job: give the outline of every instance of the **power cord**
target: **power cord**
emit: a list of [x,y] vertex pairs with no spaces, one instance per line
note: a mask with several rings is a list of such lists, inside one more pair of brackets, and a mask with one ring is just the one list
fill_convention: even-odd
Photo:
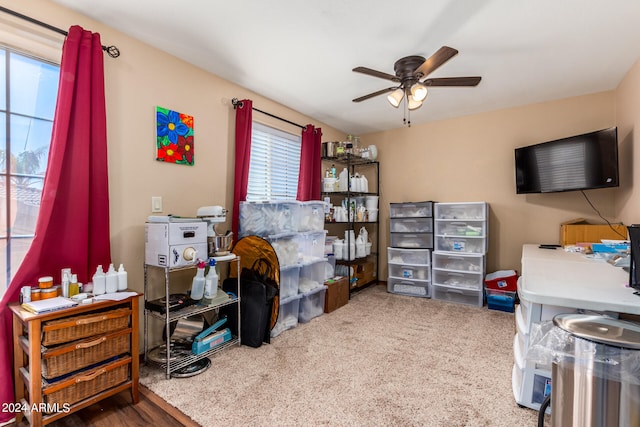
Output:
[[611,229],[611,230],[621,237],[622,237],[623,240],[627,240],[627,236],[622,234],[616,230],[610,222],[609,220],[608,220],[603,216],[601,214],[598,210],[589,199],[585,192],[581,189],[580,191],[588,203],[601,219],[605,221]]

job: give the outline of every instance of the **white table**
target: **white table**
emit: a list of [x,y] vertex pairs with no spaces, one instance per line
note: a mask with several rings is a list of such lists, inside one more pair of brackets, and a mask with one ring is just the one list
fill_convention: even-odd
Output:
[[518,291],[520,299],[533,303],[568,307],[572,308],[634,314],[640,314],[640,296],[634,295],[634,290],[628,287],[629,273],[602,260],[584,254],[567,252],[560,248],[554,250],[540,249],[538,245],[526,244],[523,248],[521,278]]
[[528,244],[523,246],[522,263],[522,273],[518,283],[518,293],[521,301],[515,312],[517,332],[514,338],[514,357],[515,361],[512,373],[513,393],[517,403],[537,410],[549,389],[552,374],[549,370],[526,359],[530,335],[533,325],[550,320],[558,313],[569,313],[585,310],[604,312],[615,315],[623,313],[636,315],[640,314],[640,296],[634,295],[634,289],[628,287],[629,273],[598,258],[578,253],[567,252],[560,248],[553,250],[540,248],[536,245]]

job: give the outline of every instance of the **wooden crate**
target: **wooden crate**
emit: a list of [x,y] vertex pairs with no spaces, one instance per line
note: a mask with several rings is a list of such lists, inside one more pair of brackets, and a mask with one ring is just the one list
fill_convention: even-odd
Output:
[[560,241],[562,246],[571,245],[578,243],[600,243],[602,239],[619,240],[624,240],[628,239],[627,234],[627,227],[622,224],[602,225],[578,223],[566,223],[561,225],[560,232]]

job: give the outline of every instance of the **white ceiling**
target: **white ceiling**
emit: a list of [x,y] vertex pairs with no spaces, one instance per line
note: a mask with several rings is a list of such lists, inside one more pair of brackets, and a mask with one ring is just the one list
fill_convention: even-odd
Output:
[[[411,113],[412,125],[498,109],[614,89],[640,55],[640,0],[434,0],[426,1],[404,0],[233,0],[221,1],[199,0],[53,0],[58,3],[95,19],[257,93],[347,133],[360,134],[403,127],[403,110],[391,108],[384,95],[358,103],[351,99],[394,85],[387,80],[352,72],[353,67],[362,66],[393,74],[394,61],[404,56],[417,55],[428,57],[445,44],[461,52],[428,77],[481,76],[482,80],[476,88],[441,87],[431,89],[424,105]],[[125,55],[127,46],[119,46]]]

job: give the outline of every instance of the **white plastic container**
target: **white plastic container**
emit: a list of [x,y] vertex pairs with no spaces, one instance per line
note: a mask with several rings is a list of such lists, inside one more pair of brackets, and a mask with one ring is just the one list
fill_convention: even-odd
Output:
[[302,294],[297,294],[287,298],[281,299],[279,305],[279,313],[276,325],[272,328],[270,333],[271,337],[275,337],[287,330],[296,327],[299,322],[299,307]]
[[106,293],[106,277],[103,270],[102,265],[98,265],[97,269],[92,278],[93,286],[93,295],[99,295]]
[[388,262],[398,264],[427,265],[429,265],[431,256],[429,249],[405,249],[389,247],[388,250]]
[[302,295],[299,306],[299,313],[298,320],[302,323],[307,323],[312,319],[321,315],[324,313],[324,305],[327,286],[323,285],[314,289],[307,293]]
[[106,293],[113,293],[117,292],[118,288],[118,278],[117,273],[114,267],[113,263],[111,263],[105,276],[105,283]]
[[333,243],[333,253],[335,257],[336,260],[342,260],[344,257],[344,240],[338,239],[336,239]]
[[368,195],[366,196],[365,197],[365,206],[367,210],[371,210],[378,209],[378,206],[379,196],[375,195]]
[[128,286],[128,282],[127,273],[124,268],[123,264],[119,264],[118,275],[118,291],[122,291],[126,290]]
[[378,209],[367,209],[368,215],[368,221],[371,222],[377,222],[378,218]]
[[336,182],[337,182],[336,178],[329,177],[325,177],[324,179],[323,177],[323,191],[326,192],[334,192],[336,187]]
[[290,266],[288,267],[282,267],[280,270],[280,299],[282,300],[298,294],[298,285],[300,274],[300,266]]

